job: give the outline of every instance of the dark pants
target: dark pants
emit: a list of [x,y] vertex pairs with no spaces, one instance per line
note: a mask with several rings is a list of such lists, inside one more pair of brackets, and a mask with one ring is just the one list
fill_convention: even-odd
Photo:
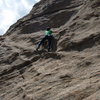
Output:
[[44,40],[48,40],[48,50],[49,52],[51,48],[52,36],[48,36],[46,35],[40,42],[38,45],[38,48],[40,48],[40,46],[46,41]]

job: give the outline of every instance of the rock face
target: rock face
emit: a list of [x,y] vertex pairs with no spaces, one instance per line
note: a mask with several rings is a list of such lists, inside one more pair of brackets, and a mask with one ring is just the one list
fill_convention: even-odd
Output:
[[[0,36],[0,100],[100,100],[100,0],[42,0],[35,5],[28,15],[20,19],[13,25],[9,29],[4,36]],[[55,38],[57,38],[57,45],[58,47],[56,52],[48,52],[41,50],[37,52],[35,51],[36,45],[40,40],[43,36],[43,33],[46,27],[51,26],[53,31],[58,31],[59,34],[54,33]]]

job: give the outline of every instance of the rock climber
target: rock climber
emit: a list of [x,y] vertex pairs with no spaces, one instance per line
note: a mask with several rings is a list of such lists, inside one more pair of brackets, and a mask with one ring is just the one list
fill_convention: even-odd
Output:
[[[38,52],[38,50],[43,43],[47,40],[48,42],[48,52],[50,52],[51,48],[52,39],[53,37],[52,33],[55,33],[50,29],[52,28],[48,27],[45,32],[45,36],[44,37],[39,43],[36,49]],[[55,32],[56,34],[56,31]]]

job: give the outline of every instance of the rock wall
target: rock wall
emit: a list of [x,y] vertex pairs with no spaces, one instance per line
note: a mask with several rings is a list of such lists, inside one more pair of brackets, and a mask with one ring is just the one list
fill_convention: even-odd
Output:
[[[28,15],[20,19],[13,25],[9,28],[5,35],[0,37],[0,100],[100,100],[100,0],[42,0],[35,5]],[[57,47],[58,47],[56,52],[48,52],[40,49],[38,52],[35,51],[37,43],[39,42],[44,35],[44,31],[47,26],[51,26],[53,31],[58,31],[58,34],[54,32],[54,35],[57,40]]]

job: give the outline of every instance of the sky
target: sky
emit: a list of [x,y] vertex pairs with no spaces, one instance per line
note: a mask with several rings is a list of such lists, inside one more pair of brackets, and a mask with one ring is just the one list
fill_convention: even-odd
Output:
[[2,35],[8,30],[10,26],[16,22],[16,21],[29,13],[35,3],[41,1],[39,0],[0,0],[0,35]]

